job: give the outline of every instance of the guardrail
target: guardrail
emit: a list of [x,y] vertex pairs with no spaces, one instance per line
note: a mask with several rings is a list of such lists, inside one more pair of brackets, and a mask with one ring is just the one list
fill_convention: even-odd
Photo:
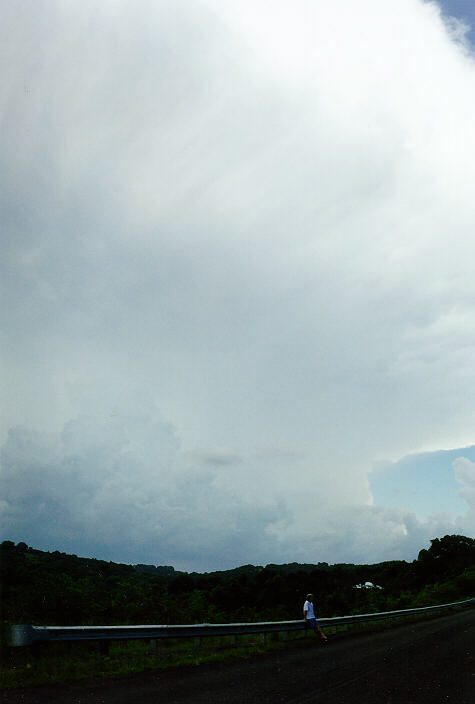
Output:
[[[47,643],[71,641],[88,641],[137,640],[141,639],[154,640],[164,638],[199,638],[213,636],[232,636],[248,634],[259,634],[295,631],[306,631],[306,623],[302,620],[292,621],[241,623],[178,625],[135,625],[113,626],[51,626],[11,625],[9,645],[13,647],[29,646],[41,643]],[[360,623],[427,613],[464,606],[475,602],[475,598],[462,601],[434,606],[394,611],[317,619],[322,627],[329,627]]]

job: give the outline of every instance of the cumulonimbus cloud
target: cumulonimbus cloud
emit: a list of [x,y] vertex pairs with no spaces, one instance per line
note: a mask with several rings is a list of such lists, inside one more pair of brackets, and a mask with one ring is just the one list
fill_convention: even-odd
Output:
[[[172,5],[143,2],[138,12],[127,3],[62,5],[37,2],[22,14],[3,6],[5,76],[0,89],[3,138],[0,150],[2,233],[2,352],[4,367],[3,439],[12,427],[31,427],[27,469],[15,472],[9,459],[1,472],[10,493],[3,510],[27,516],[29,485],[52,489],[40,504],[57,517],[72,480],[78,496],[90,497],[69,515],[105,510],[109,495],[126,507],[126,494],[141,504],[159,480],[140,463],[140,423],[131,421],[134,451],[142,479],[133,482],[118,438],[104,443],[77,432],[75,456],[83,468],[77,475],[47,455],[56,452],[65,461],[63,429],[77,417],[97,419],[97,403],[107,406],[130,382],[150,394],[179,439],[180,449],[168,449],[170,458],[208,489],[198,492],[201,511],[190,511],[188,492],[166,473],[161,496],[178,496],[174,505],[191,534],[210,507],[204,497],[213,496],[215,506],[235,506],[262,537],[263,550],[283,555],[285,539],[297,549],[300,536],[328,536],[330,514],[347,516],[340,529],[342,536],[364,520],[379,521],[378,507],[372,507],[368,475],[376,459],[396,460],[409,452],[470,445],[473,441],[474,332],[473,225],[475,74],[473,58],[460,25],[445,22],[437,5],[416,0],[309,2],[195,2],[180,0]],[[213,542],[224,530],[219,513],[196,533]],[[79,390],[92,387],[94,397],[82,405]],[[386,529],[387,545],[405,528]],[[88,496],[93,466],[100,482]],[[21,452],[10,435],[5,452]],[[42,447],[49,432],[56,450]]]

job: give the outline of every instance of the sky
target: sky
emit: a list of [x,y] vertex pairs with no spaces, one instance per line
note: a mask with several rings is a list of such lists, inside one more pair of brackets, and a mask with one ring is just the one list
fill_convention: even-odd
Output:
[[167,564],[186,571],[225,569],[239,565],[293,562],[368,563],[393,559],[411,560],[437,536],[475,533],[475,280],[473,276],[475,145],[475,11],[469,2],[406,0],[293,0],[246,0],[102,1],[0,0],[2,81],[0,85],[1,388],[0,431],[0,537],[51,550],[129,563]]

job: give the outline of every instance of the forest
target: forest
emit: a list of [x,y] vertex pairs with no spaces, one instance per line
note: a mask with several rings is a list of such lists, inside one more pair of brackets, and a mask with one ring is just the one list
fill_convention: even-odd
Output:
[[309,592],[315,593],[318,614],[322,617],[400,609],[446,603],[472,597],[475,591],[475,539],[460,535],[448,535],[430,540],[430,546],[420,551],[417,560],[410,562],[400,560],[368,565],[340,564],[269,564],[265,566],[244,565],[230,570],[205,573],[176,572],[172,566],[129,565],[69,555],[58,551],[46,552],[35,549],[22,542],[3,541],[0,546],[0,580],[1,618],[3,627],[14,622],[47,625],[173,624],[242,622],[299,619],[305,595]]

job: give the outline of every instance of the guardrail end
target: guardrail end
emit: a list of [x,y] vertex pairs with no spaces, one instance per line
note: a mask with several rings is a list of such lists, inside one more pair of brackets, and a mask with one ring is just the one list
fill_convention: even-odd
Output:
[[31,625],[23,625],[12,625],[10,629],[9,646],[13,647],[26,646],[31,645],[34,639],[33,636],[34,630]]

